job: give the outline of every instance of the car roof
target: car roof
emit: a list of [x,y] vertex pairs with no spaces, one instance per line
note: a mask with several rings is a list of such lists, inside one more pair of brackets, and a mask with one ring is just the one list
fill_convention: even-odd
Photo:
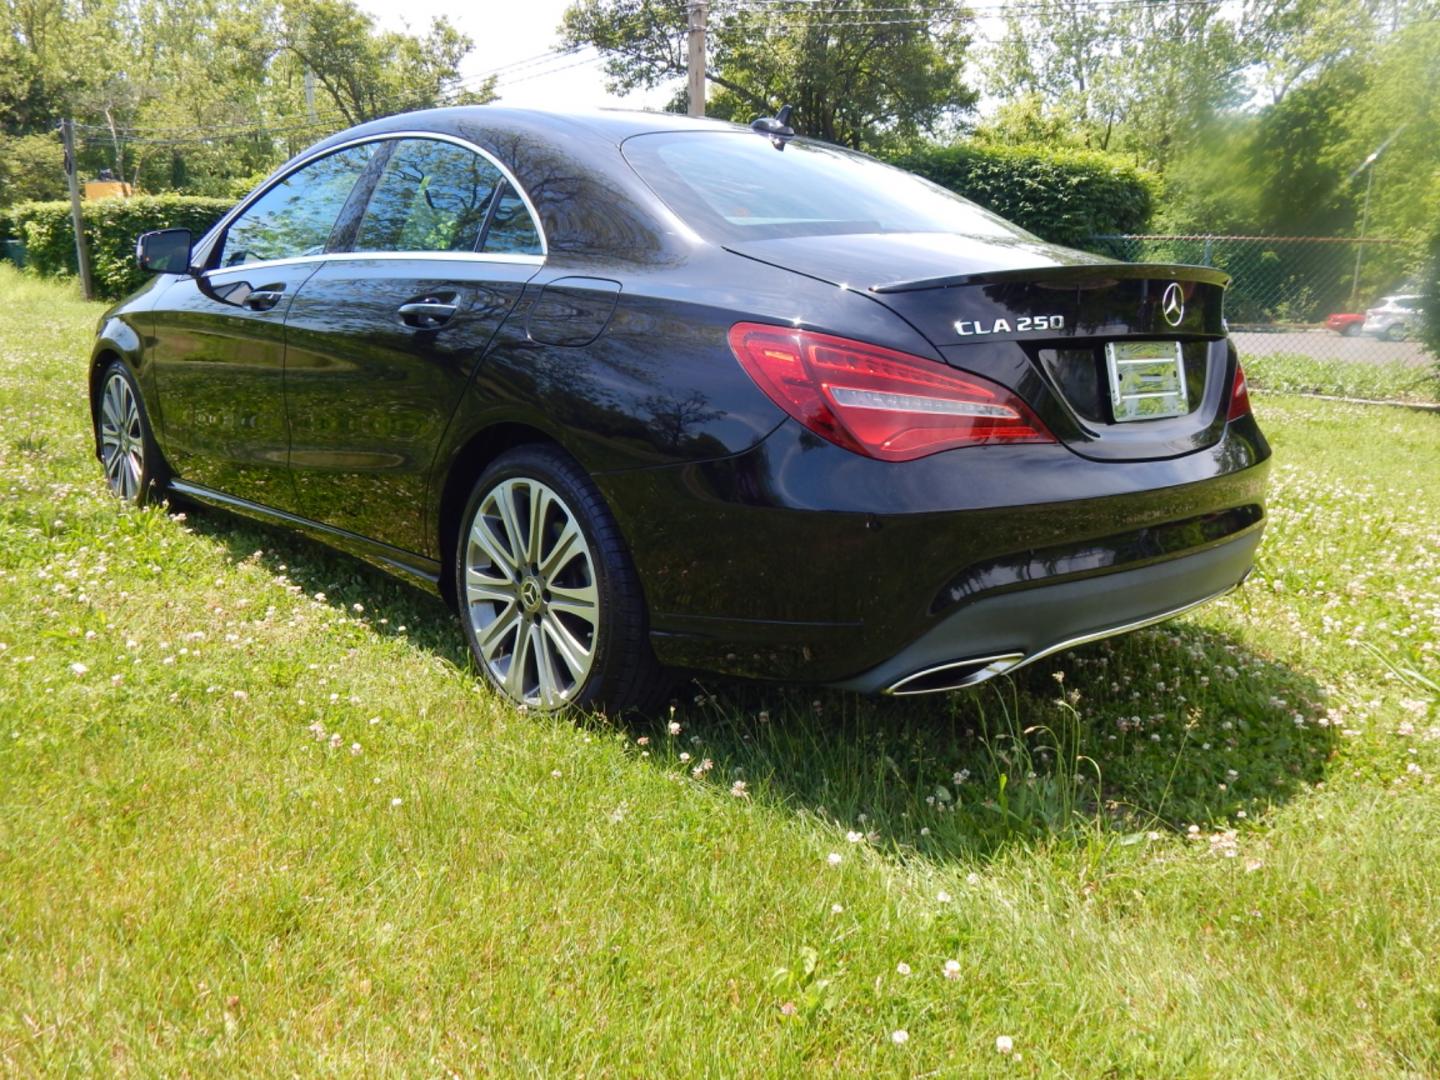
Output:
[[495,131],[548,131],[557,136],[584,134],[617,145],[633,135],[677,131],[749,132],[747,127],[725,121],[649,110],[597,108],[566,110],[523,108],[495,105],[469,105],[444,107],[397,114],[350,128],[327,139],[326,143],[390,131],[420,129],[458,134],[479,127]]

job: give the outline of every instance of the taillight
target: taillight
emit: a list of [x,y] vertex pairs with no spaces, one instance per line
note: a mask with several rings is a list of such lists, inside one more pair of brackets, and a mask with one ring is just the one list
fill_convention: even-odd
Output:
[[1251,410],[1246,379],[1242,366],[1237,361],[1227,421],[1232,421],[1251,414]]
[[729,331],[729,343],[740,364],[766,395],[809,430],[842,447],[873,458],[890,461],[911,460],[951,448],[988,443],[1050,443],[1056,440],[1025,404],[1008,389],[975,375],[955,371],[943,364],[877,346],[825,334],[765,324],[738,323]]

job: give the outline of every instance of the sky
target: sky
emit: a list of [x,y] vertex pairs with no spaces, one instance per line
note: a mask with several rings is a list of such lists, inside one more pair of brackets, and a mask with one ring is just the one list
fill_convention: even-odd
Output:
[[477,0],[459,4],[437,0],[359,0],[360,7],[373,15],[383,28],[424,32],[433,17],[443,14],[476,45],[461,64],[461,76],[475,79],[492,72],[501,76],[497,89],[504,104],[557,109],[571,109],[610,106],[661,108],[673,95],[680,83],[618,97],[607,92],[601,62],[592,49],[577,55],[533,60],[559,44],[557,29],[569,0]]

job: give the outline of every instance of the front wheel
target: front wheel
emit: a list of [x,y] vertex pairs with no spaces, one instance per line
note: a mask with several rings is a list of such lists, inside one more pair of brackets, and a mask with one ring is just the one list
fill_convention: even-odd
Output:
[[108,487],[115,496],[136,506],[144,506],[155,498],[165,482],[165,465],[151,430],[147,413],[134,377],[123,363],[115,360],[104,372],[96,414],[97,441]]
[[546,445],[526,445],[507,452],[492,462],[476,483],[463,518],[456,553],[456,591],[468,645],[488,682],[513,702],[537,709],[603,707],[618,711],[657,706],[666,686],[650,646],[643,593],[617,526],[589,476],[563,452]]

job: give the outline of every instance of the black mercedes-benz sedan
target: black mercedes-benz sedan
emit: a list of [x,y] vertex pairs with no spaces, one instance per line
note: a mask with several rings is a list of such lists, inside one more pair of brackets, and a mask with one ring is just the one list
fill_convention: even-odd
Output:
[[333,135],[283,166],[200,239],[174,229],[142,236],[137,256],[157,276],[101,319],[90,368],[96,449],[115,493],[137,503],[167,493],[290,526],[436,590],[455,604],[478,667],[503,695],[532,707],[648,707],[676,668],[906,695],[968,686],[1062,649],[1169,618],[1234,588],[1248,573],[1261,534],[1268,447],[1251,414],[1243,375],[1221,313],[1226,275],[1194,266],[1119,264],[1049,244],[937,186],[862,155],[794,136],[776,119],[745,127],[654,113],[565,114],[466,106],[393,117]]

